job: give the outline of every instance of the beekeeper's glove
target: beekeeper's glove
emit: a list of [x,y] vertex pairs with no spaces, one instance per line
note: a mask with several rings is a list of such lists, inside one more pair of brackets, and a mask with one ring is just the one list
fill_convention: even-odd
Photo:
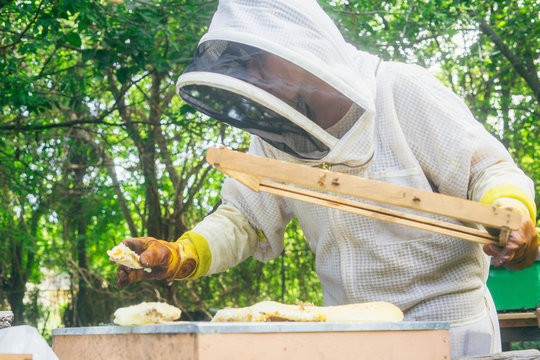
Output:
[[118,265],[117,274],[118,278],[117,285],[120,290],[132,283],[143,280],[160,279],[183,279],[194,273],[198,267],[199,259],[197,252],[192,242],[188,239],[182,239],[175,242],[169,242],[149,237],[128,238],[121,242],[135,252],[140,255],[140,261],[142,268],[151,269],[150,272],[140,269],[132,269],[122,265]]
[[[520,211],[522,215],[521,223],[519,229],[510,232],[506,246],[500,247],[493,244],[487,244],[483,246],[484,252],[488,255],[493,256],[494,266],[498,268],[502,266],[511,270],[520,270],[532,266],[539,253],[539,243],[538,232],[528,212],[522,206],[517,206],[511,202],[507,203],[501,201],[496,205],[500,207],[510,207]],[[493,235],[499,235],[492,229],[486,229]]]

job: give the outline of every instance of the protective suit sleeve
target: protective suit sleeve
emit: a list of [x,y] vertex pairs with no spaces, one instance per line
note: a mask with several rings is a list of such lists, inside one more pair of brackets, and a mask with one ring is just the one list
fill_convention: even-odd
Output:
[[250,225],[246,219],[239,210],[232,206],[225,205],[221,205],[215,212],[207,216],[190,231],[184,234],[181,238],[189,238],[193,243],[199,255],[199,264],[195,273],[188,279],[194,279],[204,275],[208,275],[221,272],[240,263],[253,254],[257,248],[258,242],[258,237],[256,232]]
[[[474,199],[480,201],[489,191],[499,185],[512,186],[516,192],[525,193],[532,199],[531,182],[517,167],[505,147],[476,120],[463,100],[446,87],[434,76],[424,69],[414,65],[397,64],[391,67],[395,105],[400,124],[409,146],[435,191],[457,197]],[[520,199],[525,205],[531,200]],[[501,193],[503,198],[508,195]]]
[[478,177],[471,186],[469,193],[469,198],[474,201],[478,201],[487,204],[498,206],[508,206],[517,208],[521,210],[530,217],[535,223],[537,210],[534,200],[534,185],[531,179],[526,176],[521,169],[517,168],[513,163],[505,162],[501,162],[485,169]]
[[[256,240],[256,250],[252,255],[257,259],[261,261],[267,261],[276,257],[281,253],[284,247],[284,235],[286,227],[293,217],[293,212],[287,200],[287,199],[267,193],[253,191],[231,178],[227,178],[224,183],[221,194],[224,205],[232,206],[240,211],[244,216],[253,231],[250,236]],[[265,146],[262,140],[258,136],[253,136],[248,153],[258,156],[276,158]]]
[[[179,240],[189,239],[194,246],[199,258],[197,270],[187,279],[195,279],[202,276],[222,272],[238,264],[252,256],[262,261],[267,261],[279,255],[283,249],[284,234],[286,226],[294,216],[284,199],[268,194],[255,192],[231,178],[226,178],[221,192],[222,203],[215,212],[207,216],[190,231],[183,234]],[[254,136],[250,148],[250,153],[260,156],[268,156],[263,149],[262,141]]]

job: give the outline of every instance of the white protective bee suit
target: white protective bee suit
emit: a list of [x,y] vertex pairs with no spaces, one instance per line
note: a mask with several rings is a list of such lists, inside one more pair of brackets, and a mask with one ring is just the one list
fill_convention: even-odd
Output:
[[[346,43],[335,25],[314,0],[221,0],[206,34],[201,39],[195,60],[178,79],[177,90],[182,98],[197,109],[219,120],[253,133],[249,153],[312,166],[328,165],[331,170],[414,188],[495,204],[503,199],[535,218],[533,182],[517,168],[505,148],[476,121],[465,104],[426,70],[417,66],[383,61]],[[404,311],[406,320],[450,321],[452,357],[501,351],[495,309],[486,286],[489,267],[488,257],[477,244],[310,204],[252,191],[232,179],[226,179],[222,191],[223,205],[182,237],[192,239],[203,259],[196,276],[221,272],[252,256],[264,262],[276,257],[283,251],[285,227],[295,215],[316,258],[316,269],[322,285],[325,305],[378,301],[392,302]],[[336,104],[345,98],[352,102],[337,122],[321,127],[313,108],[301,96],[285,98],[271,88],[272,74],[265,74],[264,61],[254,61],[262,56],[276,56],[299,67],[320,79],[337,91]],[[246,70],[255,67],[256,76]],[[288,83],[289,78],[274,80]]]

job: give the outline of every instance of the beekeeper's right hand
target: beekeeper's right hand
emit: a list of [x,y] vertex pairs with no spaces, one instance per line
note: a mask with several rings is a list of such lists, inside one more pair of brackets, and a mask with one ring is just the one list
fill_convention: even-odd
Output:
[[[488,255],[493,257],[494,266],[498,268],[502,266],[511,270],[521,270],[533,265],[539,253],[539,236],[534,224],[528,214],[523,213],[520,228],[510,232],[507,244],[502,248],[492,244],[487,244],[483,246],[484,252]],[[489,232],[493,234],[493,230],[488,229]]]
[[140,255],[140,261],[142,268],[151,269],[150,272],[140,269],[132,269],[122,265],[118,265],[117,274],[118,278],[117,282],[117,286],[120,290],[132,283],[143,280],[160,279],[183,279],[189,276],[195,272],[197,268],[199,260],[196,250],[192,242],[188,239],[182,239],[175,242],[169,242],[149,237],[141,237],[137,238],[128,238],[121,242],[127,246],[136,253]]

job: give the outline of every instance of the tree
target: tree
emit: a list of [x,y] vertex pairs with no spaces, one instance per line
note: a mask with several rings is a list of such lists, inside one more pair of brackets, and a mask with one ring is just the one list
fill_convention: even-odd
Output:
[[[39,226],[39,222],[49,198],[46,193],[34,195],[34,189],[40,189],[43,185],[41,170],[28,164],[29,153],[16,148],[11,155],[0,151],[0,180],[1,192],[0,199],[3,205],[0,209],[0,235],[3,240],[0,244],[0,251],[7,256],[0,263],[0,284],[2,291],[15,315],[15,324],[21,324],[24,309],[23,300],[26,290],[25,286],[28,279],[39,280],[39,260],[40,250],[39,243],[42,239],[42,233]],[[19,163],[14,166],[9,160],[10,155],[19,158]]]
[[[64,145],[58,152],[59,161],[51,164],[49,176],[59,184],[58,197],[51,205],[59,217],[57,226],[61,230],[63,247],[69,256],[62,267],[73,274],[73,303],[71,324],[87,323],[89,318],[79,319],[86,304],[79,304],[88,297],[85,290],[88,277],[79,275],[86,273],[93,255],[86,250],[90,249],[93,210],[102,206],[96,199],[111,181],[131,236],[143,234],[171,240],[186,230],[185,214],[197,197],[209,171],[203,160],[200,136],[190,132],[201,119],[195,116],[184,119],[191,109],[185,107],[179,115],[167,110],[174,95],[174,79],[188,60],[203,27],[198,22],[206,23],[217,2],[164,1],[157,3],[138,1],[117,4],[112,3],[58,1],[39,1],[2,6],[3,17],[2,68],[7,75],[0,95],[4,101],[2,127],[6,138],[11,134],[41,138],[53,135]],[[122,188],[113,162],[132,161],[131,154],[138,154],[138,160],[125,177],[133,179],[134,193]],[[171,153],[173,143],[200,158],[183,162],[182,171],[177,170],[180,152]],[[159,171],[161,164],[165,165],[169,178]],[[106,167],[108,177],[104,176],[102,167]],[[163,132],[173,128],[171,136]],[[125,196],[130,196],[133,201],[129,204]],[[216,134],[225,133],[217,127]],[[124,228],[120,226],[119,233],[124,234]],[[100,248],[100,257],[106,248]],[[110,241],[103,245],[111,247]]]

